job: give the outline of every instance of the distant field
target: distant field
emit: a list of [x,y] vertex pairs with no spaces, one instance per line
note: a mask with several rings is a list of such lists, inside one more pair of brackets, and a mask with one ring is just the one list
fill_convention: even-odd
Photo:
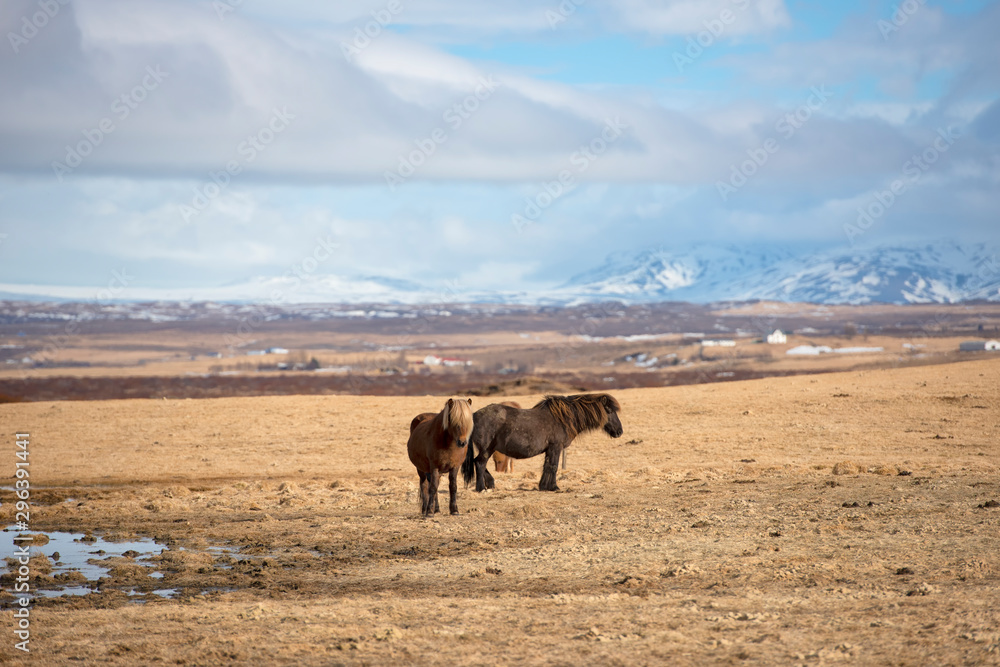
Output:
[[[86,304],[51,306],[7,304],[0,308],[0,400],[36,400],[310,394],[441,395],[457,392],[495,395],[520,393],[540,382],[570,391],[681,385],[837,371],[935,364],[988,357],[987,353],[958,353],[962,340],[1000,336],[1000,304],[846,307],[766,303],[709,306],[666,304],[626,307],[613,304],[560,308],[498,306],[398,307],[394,310],[343,310],[320,306],[258,312],[259,307],[129,306],[129,312],[88,310]],[[852,354],[790,355],[787,350],[804,345],[853,350]],[[789,333],[787,343],[771,345],[759,341],[775,327]],[[427,357],[444,357],[451,364],[425,365]],[[707,344],[728,339],[732,347]]]
[[[89,533],[113,539],[156,538],[152,558],[92,556],[111,569],[91,594],[35,601],[31,664],[456,664],[826,664],[996,664],[1000,658],[1000,506],[1000,358],[963,363],[612,392],[621,401],[624,436],[612,441],[600,434],[581,437],[570,449],[557,494],[536,491],[541,460],[518,461],[489,494],[459,491],[460,516],[418,517],[417,476],[405,455],[406,424],[418,412],[440,409],[440,397],[280,396],[211,399],[41,402],[0,405],[5,430],[31,433],[32,530]],[[33,559],[33,586],[56,590],[69,583],[51,577],[51,546]],[[0,515],[9,525],[15,514],[10,491],[1,491]],[[11,576],[0,577],[0,604],[10,605]],[[527,405],[540,396],[516,396]]]

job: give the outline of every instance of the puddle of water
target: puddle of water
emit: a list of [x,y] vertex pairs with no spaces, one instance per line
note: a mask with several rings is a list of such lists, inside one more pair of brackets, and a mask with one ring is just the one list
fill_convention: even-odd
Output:
[[[48,533],[49,542],[43,546],[31,545],[31,554],[41,553],[56,561],[52,568],[52,575],[74,571],[79,572],[90,582],[94,582],[106,575],[108,571],[106,567],[88,562],[92,559],[102,560],[111,557],[121,556],[128,551],[134,551],[147,558],[152,555],[156,549],[163,550],[155,541],[149,538],[119,542],[110,542],[100,537],[94,536],[94,541],[81,542],[85,534],[53,531]],[[60,590],[37,591],[38,594],[47,597],[56,597],[62,595],[82,595],[92,592],[90,588],[78,585],[64,588]],[[4,529],[4,532],[18,534],[16,528],[12,526]],[[0,571],[7,572],[6,562],[0,561]],[[151,568],[153,563],[141,563]],[[57,560],[52,557],[57,552],[59,556]],[[162,573],[152,573],[161,577]]]
[[[132,560],[151,569],[157,565],[151,557],[167,550],[149,537],[120,542],[111,542],[95,535],[93,541],[82,542],[85,533],[31,531],[35,534],[46,534],[50,541],[44,545],[31,545],[31,554],[42,553],[55,562],[50,573],[54,575],[69,572],[80,572],[90,584],[107,575],[109,569],[103,565],[87,562],[91,560],[102,561],[111,557],[119,557],[131,550],[138,553]],[[76,584],[59,588],[31,591],[37,596],[49,598],[70,595],[85,595],[98,590],[87,585]],[[209,546],[206,551],[216,557],[238,555],[240,548],[231,546]],[[164,598],[170,598],[180,593],[178,588],[153,589],[152,593]],[[9,525],[3,532],[11,535],[26,534]],[[164,579],[164,573],[152,570],[148,575],[155,579]],[[0,558],[0,573],[8,572],[6,561]],[[139,596],[144,594],[131,589],[128,596]],[[210,590],[228,591],[237,590],[228,588],[219,588]],[[232,565],[218,564],[228,570]],[[52,557],[58,553],[58,560]],[[138,604],[144,601],[136,600]]]
[[[135,599],[131,600],[131,604],[143,605],[148,601],[145,596],[148,594],[133,589],[129,591],[128,596]],[[151,591],[151,594],[158,596],[165,599],[169,599],[179,594],[179,589],[158,589]]]
[[85,595],[97,591],[86,586],[71,586],[60,589],[54,590],[41,589],[33,591],[37,596],[45,598],[51,598],[65,596],[70,596]]
[[[239,552],[239,547],[219,545],[209,547],[205,550],[214,557],[214,567],[224,570],[232,570],[232,563],[238,560]],[[224,557],[230,557],[230,562],[219,562]]]
[[[151,591],[151,593],[164,598],[168,598],[179,593],[179,589],[173,588],[168,589],[158,589]],[[143,592],[132,589],[126,594],[130,597],[147,595]]]
[[239,547],[231,546],[210,546],[205,550],[209,553],[216,555],[234,555],[239,553]]

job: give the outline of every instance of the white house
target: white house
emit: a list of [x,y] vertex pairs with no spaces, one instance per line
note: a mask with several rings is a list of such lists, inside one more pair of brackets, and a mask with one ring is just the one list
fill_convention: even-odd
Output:
[[428,366],[444,366],[451,367],[472,365],[473,361],[447,357],[439,357],[435,355],[428,355],[424,358],[423,363]]
[[1000,342],[993,340],[975,340],[973,341],[967,341],[960,343],[960,351],[1000,351]]
[[787,338],[786,334],[779,329],[775,329],[766,336],[766,342],[769,344],[783,344],[787,343]]

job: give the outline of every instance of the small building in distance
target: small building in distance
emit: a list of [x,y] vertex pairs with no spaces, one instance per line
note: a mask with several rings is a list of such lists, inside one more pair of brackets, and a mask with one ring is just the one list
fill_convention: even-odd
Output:
[[787,343],[787,335],[783,331],[779,329],[775,329],[768,334],[765,339],[768,344],[783,344]]
[[435,355],[427,355],[423,360],[423,364],[427,366],[434,366],[459,367],[472,365],[473,361],[447,357],[439,357]]
[[1000,342],[993,340],[975,340],[973,341],[967,341],[960,343],[960,351],[1000,351]]

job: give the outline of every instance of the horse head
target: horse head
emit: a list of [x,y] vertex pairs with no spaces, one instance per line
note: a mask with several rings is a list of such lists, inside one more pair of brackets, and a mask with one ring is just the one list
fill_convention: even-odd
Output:
[[607,415],[607,421],[604,425],[603,429],[611,438],[619,438],[623,433],[623,427],[617,412],[620,410],[620,405],[616,399],[608,394],[603,394],[601,402],[603,407]]
[[444,409],[443,427],[456,441],[459,447],[467,447],[473,428],[473,414],[471,409],[472,399],[460,400],[462,399],[449,398]]

